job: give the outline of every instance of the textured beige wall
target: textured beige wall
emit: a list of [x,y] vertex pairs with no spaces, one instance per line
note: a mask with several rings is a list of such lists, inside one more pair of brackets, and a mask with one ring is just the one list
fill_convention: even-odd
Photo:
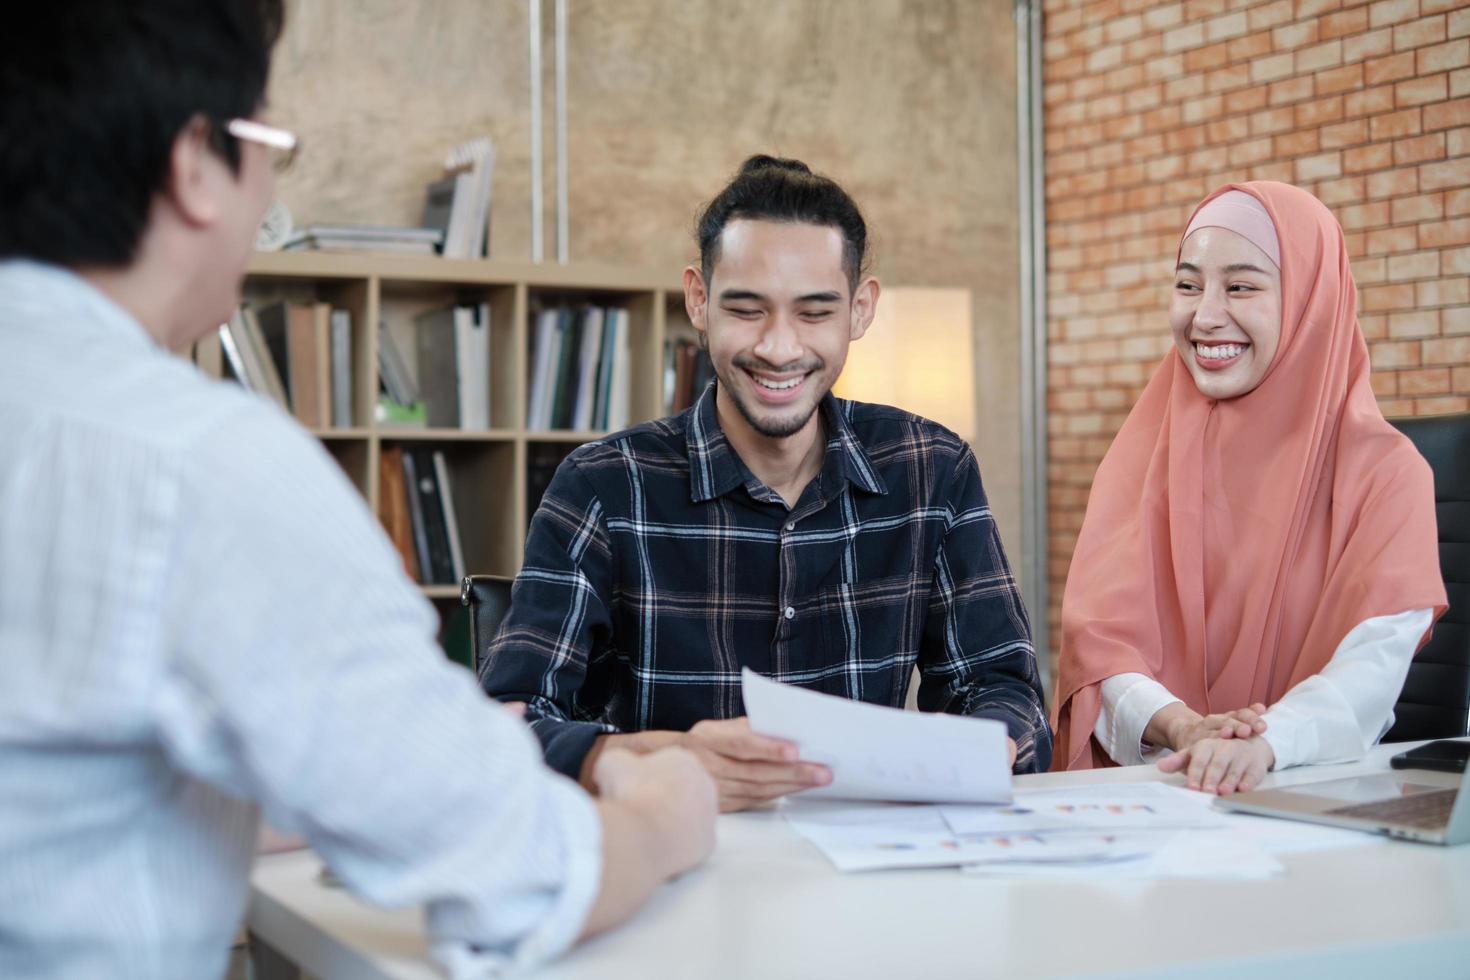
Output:
[[[569,0],[569,140],[571,257],[670,268],[671,279],[694,252],[690,231],[696,211],[748,154],[763,151],[795,156],[842,182],[863,206],[872,230],[876,273],[894,285],[970,287],[975,293],[979,433],[975,442],[992,501],[1015,558],[1020,529],[1014,81],[1014,31],[1009,0]],[[480,132],[493,136],[498,151],[492,245],[498,257],[529,255],[529,104],[526,5],[515,0],[297,0],[277,58],[272,116],[305,137],[305,157],[280,191],[298,221],[412,222],[446,147]],[[553,248],[550,1],[545,7],[547,249]]]

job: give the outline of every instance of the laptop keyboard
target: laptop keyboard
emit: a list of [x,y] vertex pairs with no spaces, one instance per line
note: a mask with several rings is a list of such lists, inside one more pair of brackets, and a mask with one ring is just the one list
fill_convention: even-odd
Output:
[[1345,806],[1326,811],[1330,815],[1356,818],[1402,824],[1416,828],[1430,830],[1443,829],[1447,824],[1459,790],[1446,789],[1426,792],[1375,802]]

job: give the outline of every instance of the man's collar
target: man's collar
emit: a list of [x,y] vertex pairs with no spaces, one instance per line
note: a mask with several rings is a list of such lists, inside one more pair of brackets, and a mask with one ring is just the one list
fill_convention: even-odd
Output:
[[[723,495],[753,479],[748,469],[730,444],[719,423],[716,406],[717,381],[710,384],[695,403],[691,413],[686,436],[690,473],[690,491],[692,502],[704,502]],[[848,417],[853,403],[835,397],[829,391],[820,404],[827,430],[826,449],[821,478],[839,477],[870,493],[887,494],[887,488],[852,429]]]

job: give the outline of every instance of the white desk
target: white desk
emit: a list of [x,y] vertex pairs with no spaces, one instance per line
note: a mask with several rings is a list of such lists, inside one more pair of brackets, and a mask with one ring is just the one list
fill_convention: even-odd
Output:
[[[768,811],[721,817],[718,848],[708,864],[665,888],[629,923],[576,949],[537,976],[556,980],[665,977],[714,978],[894,978],[1177,975],[1186,963],[1191,977],[1293,977],[1470,977],[1470,846],[1447,848],[1399,842],[1285,856],[1286,875],[1265,881],[1122,881],[1108,883],[993,879],[962,875],[953,868],[841,875],[777,813]],[[419,911],[374,909],[317,882],[318,858],[302,852],[262,858],[256,866],[248,924],[254,933],[303,969],[321,978],[426,978],[438,976],[427,959]],[[1268,785],[1283,785],[1387,768],[1387,757],[1404,746],[1382,746],[1359,765],[1301,768],[1270,776]],[[1062,785],[1157,778],[1152,767],[1019,777],[1018,786]]]

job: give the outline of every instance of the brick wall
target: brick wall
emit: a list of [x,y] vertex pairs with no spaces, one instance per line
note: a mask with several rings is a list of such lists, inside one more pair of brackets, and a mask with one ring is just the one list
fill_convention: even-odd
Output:
[[1048,245],[1050,583],[1053,651],[1059,643],[1058,617],[1066,574],[1095,468],[1159,359],[1171,346],[1166,314],[1176,239],[1193,207],[1208,191],[1229,180],[1268,179],[1292,182],[1313,192],[1333,209],[1345,229],[1360,297],[1360,319],[1371,350],[1374,386],[1386,415],[1432,414],[1470,409],[1470,0],[1046,0],[1044,70]]

